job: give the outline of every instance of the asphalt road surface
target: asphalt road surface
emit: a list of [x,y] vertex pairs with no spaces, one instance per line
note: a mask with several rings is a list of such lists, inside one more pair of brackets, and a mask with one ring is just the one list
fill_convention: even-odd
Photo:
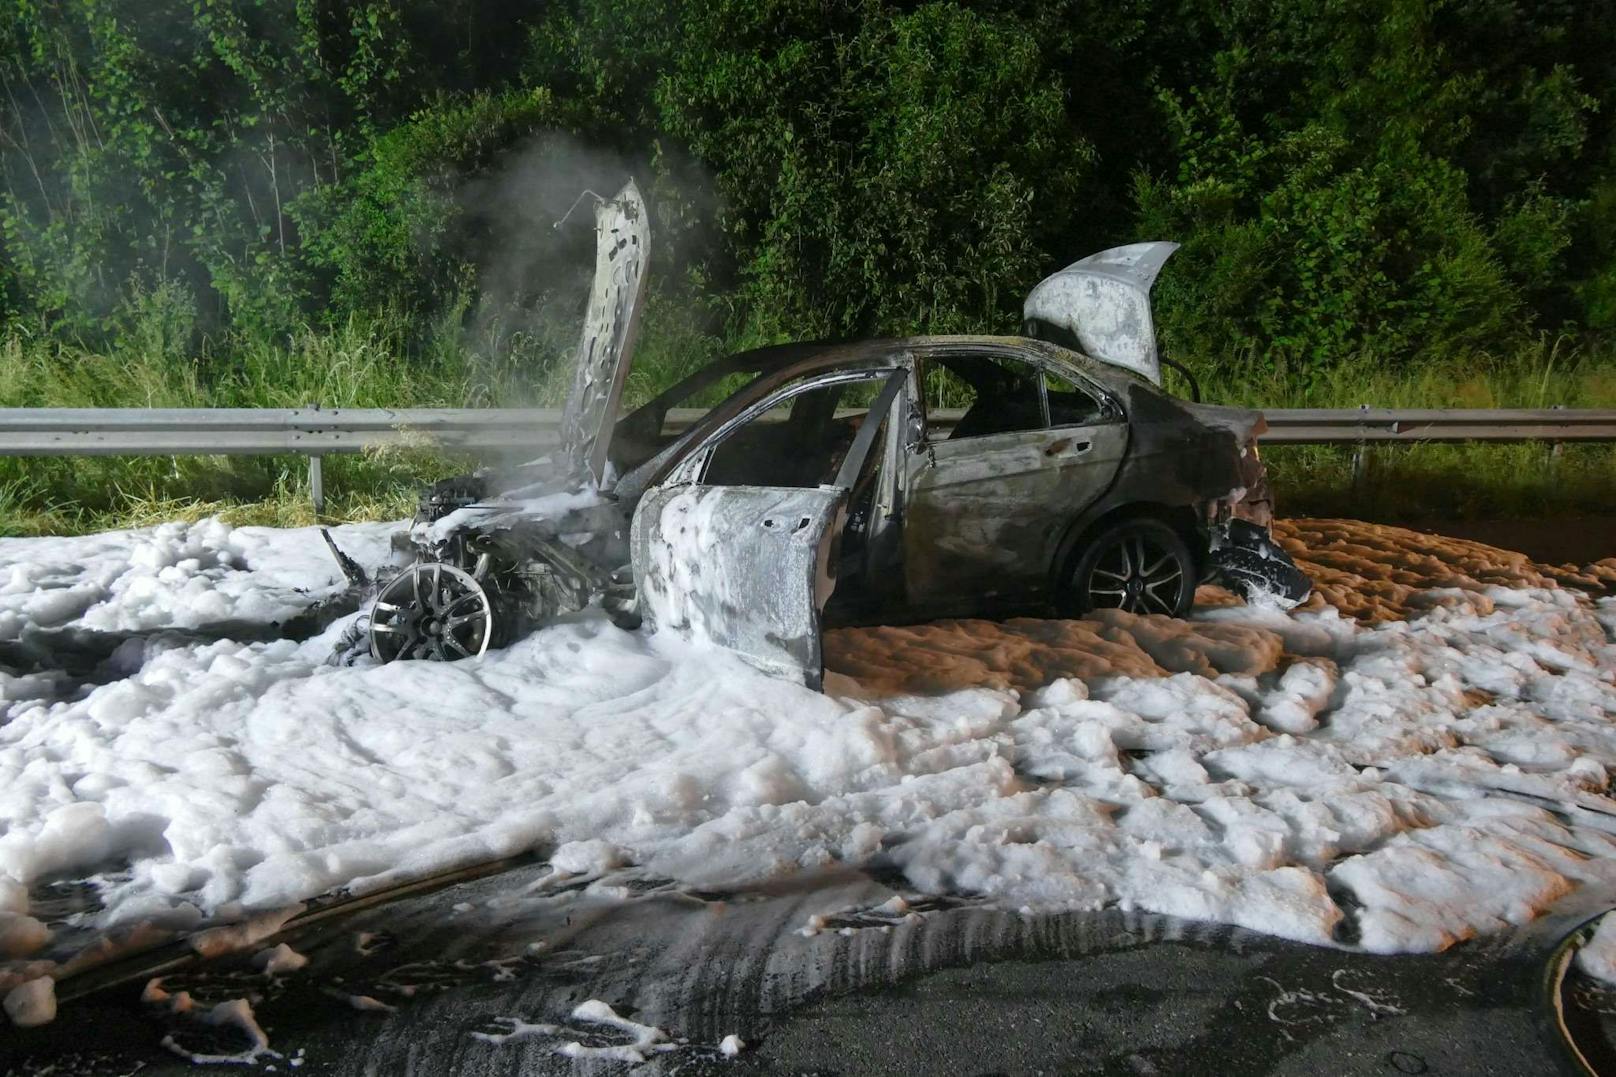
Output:
[[[326,1074],[764,1073],[1473,1074],[1586,1073],[1577,1052],[1608,1073],[1616,997],[1573,975],[1562,985],[1567,939],[1611,901],[1583,892],[1527,927],[1424,956],[1380,956],[1299,945],[1238,930],[1117,911],[1030,916],[959,901],[916,900],[905,910],[883,881],[852,872],[802,878],[793,885],[738,893],[691,893],[643,879],[565,880],[536,863],[296,928],[253,949],[284,941],[310,961],[298,971],[271,976],[254,968],[249,953],[193,963],[162,978],[163,991],[191,993],[189,1014],[141,998],[145,975],[77,998],[70,981],[56,1022],[0,1035],[0,1074],[47,1075],[195,1072],[182,1054],[230,1054],[249,1045],[241,1029],[199,1019],[219,1002],[247,998],[274,1051],[226,1071]],[[721,1046],[733,1034],[746,1044],[732,1057]],[[602,1002],[624,1021],[602,1021]]]

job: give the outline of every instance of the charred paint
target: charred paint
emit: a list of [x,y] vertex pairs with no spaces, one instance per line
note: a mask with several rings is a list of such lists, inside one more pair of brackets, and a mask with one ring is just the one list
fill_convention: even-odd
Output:
[[844,515],[847,491],[837,488],[796,489],[678,486],[653,490],[641,500],[632,523],[633,568],[642,611],[648,625],[730,648],[770,673],[798,678],[818,689],[822,680],[821,613],[834,585],[833,545]]
[[576,472],[589,475],[597,485],[605,481],[610,435],[638,331],[645,286],[650,237],[646,207],[632,179],[614,198],[600,202],[596,208],[597,255],[593,287],[575,360],[574,382],[563,414],[562,439],[566,454]]
[[911,602],[943,608],[972,605],[975,600],[1035,592],[1042,583],[1061,531],[1110,486],[1127,450],[1128,424],[1119,421],[1086,426],[1051,428],[925,444],[910,459],[905,573]]

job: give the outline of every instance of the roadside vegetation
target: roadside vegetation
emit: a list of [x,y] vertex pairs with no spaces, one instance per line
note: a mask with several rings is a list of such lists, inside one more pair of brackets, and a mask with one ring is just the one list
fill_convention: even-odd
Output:
[[[326,407],[554,406],[565,388],[464,347],[459,333],[445,329],[428,357],[401,361],[400,325],[355,322],[327,331],[310,329],[279,346],[231,338],[193,355],[156,332],[122,334],[116,346],[98,353],[16,333],[0,341],[0,391],[10,407],[298,407],[315,401]],[[412,513],[419,485],[475,466],[474,460],[421,447],[325,457],[326,513],[315,519],[304,457],[106,457],[0,458],[0,535],[68,534],[217,515],[233,522],[295,527],[322,521],[396,519]],[[1436,519],[1612,516],[1616,446],[1477,445],[1371,447],[1366,472],[1354,481],[1350,448],[1275,446],[1263,450],[1284,514],[1346,515],[1401,523]],[[1256,379],[1227,379],[1210,366],[1199,369],[1203,398],[1211,402],[1274,407],[1616,407],[1616,353],[1591,354],[1546,339],[1505,358],[1425,365],[1412,374],[1342,366],[1327,379],[1298,380],[1278,368]],[[641,401],[704,362],[754,342],[710,339],[694,331],[680,312],[653,306],[627,397]],[[541,366],[560,361],[559,350]]]
[[[1167,351],[1196,370],[1210,399],[1274,406],[1616,406],[1616,23],[1589,4],[1520,5],[1499,0],[1381,0],[1341,6],[1187,0],[682,3],[567,0],[522,12],[453,0],[361,0],[331,8],[279,0],[203,4],[0,0],[0,406],[471,406],[555,401],[555,358],[571,347],[592,257],[585,188],[608,192],[632,172],[653,211],[653,303],[629,393],[641,397],[716,354],[773,340],[932,332],[1015,332],[1021,297],[1041,276],[1087,252],[1147,237],[1183,242],[1156,290]],[[1599,512],[1616,496],[1616,457],[1601,447],[1427,447],[1379,450],[1355,488],[1347,450],[1276,448],[1267,455],[1291,510],[1387,517]],[[310,520],[301,459],[0,460],[0,534],[65,532],[214,512],[267,523]],[[326,460],[333,517],[399,515],[415,484],[466,462],[403,452]]]

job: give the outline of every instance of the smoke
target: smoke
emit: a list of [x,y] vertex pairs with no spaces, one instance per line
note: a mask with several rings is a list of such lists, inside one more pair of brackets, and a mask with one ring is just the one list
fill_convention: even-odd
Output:
[[653,155],[622,152],[554,132],[537,135],[513,149],[496,168],[466,182],[456,194],[463,217],[456,252],[476,269],[479,298],[466,327],[474,344],[497,361],[527,367],[538,397],[549,399],[564,391],[591,285],[595,254],[594,201],[585,191],[609,199],[632,177],[646,199],[651,218],[651,257],[648,289],[657,296],[660,311],[691,299],[683,286],[692,267],[707,264],[718,250],[717,205],[712,176],[691,159],[659,151]]

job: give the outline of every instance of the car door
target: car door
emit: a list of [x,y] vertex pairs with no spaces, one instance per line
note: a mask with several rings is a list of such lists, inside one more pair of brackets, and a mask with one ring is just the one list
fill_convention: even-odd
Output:
[[910,606],[933,614],[978,612],[996,605],[1016,605],[1038,597],[1047,583],[1051,563],[1065,529],[1111,484],[1127,447],[1128,426],[1118,404],[1095,385],[1004,349],[954,346],[922,358],[926,419],[925,438],[909,455],[903,573]]
[[[631,524],[632,565],[643,612],[649,625],[730,648],[769,673],[797,677],[816,690],[822,682],[821,614],[837,580],[836,549],[851,489],[877,443],[884,419],[900,406],[907,371],[884,369],[829,374],[779,389],[713,433],[664,482],[641,497]],[[864,412],[836,406],[850,396],[869,398]]]

